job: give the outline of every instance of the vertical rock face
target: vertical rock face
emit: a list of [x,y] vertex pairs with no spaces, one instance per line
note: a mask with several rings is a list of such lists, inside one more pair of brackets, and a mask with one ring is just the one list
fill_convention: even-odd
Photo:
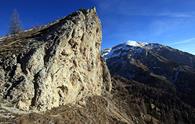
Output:
[[102,35],[100,22],[96,14],[96,9],[91,9],[89,10],[80,10],[62,19],[38,29],[33,29],[17,35],[18,36],[4,38],[1,42],[0,51],[0,89],[1,97],[5,99],[20,109],[24,110],[28,110],[32,109],[42,111],[63,105],[69,103],[73,103],[87,96],[94,95],[99,95],[105,91],[111,89],[111,84],[109,72],[108,72],[104,62],[100,59],[100,50]]

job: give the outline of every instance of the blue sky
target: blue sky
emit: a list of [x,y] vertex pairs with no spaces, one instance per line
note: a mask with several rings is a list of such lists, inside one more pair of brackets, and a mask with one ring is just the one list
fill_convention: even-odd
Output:
[[195,0],[5,0],[1,0],[0,9],[0,36],[5,35],[8,31],[10,16],[13,10],[17,9],[19,13],[23,28],[26,29],[36,26],[48,23],[64,16],[80,8],[90,8],[94,5],[97,9],[97,11],[102,23],[103,29],[103,42],[102,47],[106,48],[128,40],[132,40],[148,42],[156,42],[162,44],[171,46],[175,48],[195,54]]

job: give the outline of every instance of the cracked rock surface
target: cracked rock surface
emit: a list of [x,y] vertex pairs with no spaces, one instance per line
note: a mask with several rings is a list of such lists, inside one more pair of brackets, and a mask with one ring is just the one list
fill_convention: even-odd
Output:
[[101,39],[102,39],[101,25],[95,9],[90,9],[88,10],[80,10],[64,18],[47,25],[40,28],[34,29],[18,34],[18,35],[5,38],[0,40],[0,97],[10,103],[17,108],[26,111],[30,110],[43,111],[56,107],[70,103],[74,103],[79,100],[87,96],[96,95],[100,95],[105,91],[111,91],[111,85],[110,76],[105,64],[102,60],[100,56]]

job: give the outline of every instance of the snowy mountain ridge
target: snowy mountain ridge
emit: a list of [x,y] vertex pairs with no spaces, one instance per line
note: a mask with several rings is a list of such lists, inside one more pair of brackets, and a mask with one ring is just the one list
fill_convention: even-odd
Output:
[[110,59],[108,58],[118,57],[122,55],[124,55],[131,50],[132,51],[135,53],[139,53],[143,51],[144,50],[150,50],[156,48],[154,49],[158,50],[163,47],[167,47],[156,43],[150,43],[137,41],[129,40],[125,42],[115,46],[111,48],[104,49],[102,52],[102,55],[104,59]]
[[142,83],[146,85],[164,89],[171,92],[177,92],[179,97],[185,102],[191,105],[195,106],[195,100],[195,84],[194,86],[195,78],[195,56],[189,53],[181,51],[177,49],[168,46],[155,43],[146,43],[131,41],[127,41],[127,42],[117,45],[109,49],[103,51],[102,54],[111,73],[111,75],[115,75],[123,77],[129,80],[134,80]]
[[143,47],[149,43],[143,42],[141,42],[129,40],[123,44],[136,47]]

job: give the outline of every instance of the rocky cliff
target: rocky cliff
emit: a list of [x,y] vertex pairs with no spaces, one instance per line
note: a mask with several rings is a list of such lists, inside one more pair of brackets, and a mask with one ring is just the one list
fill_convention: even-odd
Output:
[[96,95],[101,95],[103,92],[111,90],[111,84],[109,72],[107,71],[105,63],[101,60],[100,51],[102,35],[100,22],[96,14],[96,9],[91,9],[89,10],[80,10],[64,18],[43,27],[31,30],[12,36],[6,37],[1,39],[0,44],[0,97],[10,103],[14,106],[22,110],[33,110],[44,111],[56,107],[70,103],[74,103],[79,100],[87,96]]

